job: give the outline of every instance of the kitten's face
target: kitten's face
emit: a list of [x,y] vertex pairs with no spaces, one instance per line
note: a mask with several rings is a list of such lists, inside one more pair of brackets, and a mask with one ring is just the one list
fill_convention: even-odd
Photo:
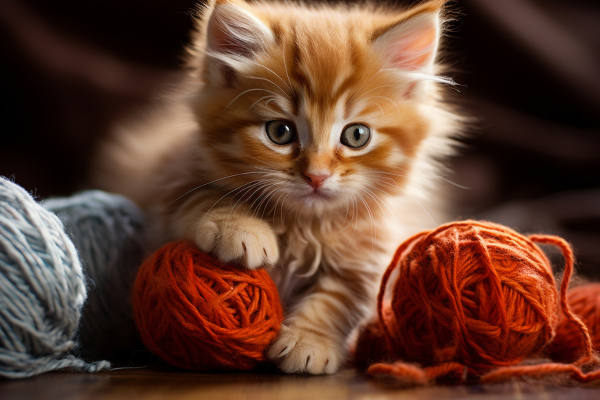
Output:
[[388,16],[370,11],[303,10],[292,6],[251,6],[219,1],[209,21],[207,41],[210,55],[204,73],[205,85],[194,106],[202,126],[202,144],[211,156],[212,169],[220,176],[242,174],[219,182],[239,197],[263,194],[256,204],[265,199],[306,215],[346,209],[353,204],[374,204],[382,197],[401,194],[404,180],[411,171],[411,162],[428,132],[428,121],[423,106],[428,97],[425,77],[429,77],[437,44],[438,30],[437,14],[438,2],[408,16]]

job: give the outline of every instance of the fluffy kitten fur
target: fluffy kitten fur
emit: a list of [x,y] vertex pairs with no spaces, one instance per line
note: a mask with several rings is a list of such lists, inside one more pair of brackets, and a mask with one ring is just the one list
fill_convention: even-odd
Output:
[[[443,1],[429,1],[409,10],[361,5],[354,7],[218,0],[207,9],[188,59],[188,75],[155,116],[133,128],[121,130],[100,152],[95,180],[102,188],[123,193],[147,208],[155,225],[157,244],[186,238],[226,262],[238,262],[241,268],[267,267],[278,286],[287,313],[283,328],[267,355],[285,372],[335,373],[345,360],[347,336],[372,311],[379,281],[396,247],[410,234],[427,227],[427,221],[435,207],[431,202],[440,166],[437,160],[451,154],[451,137],[459,131],[459,119],[442,101],[440,84],[453,82],[440,76],[436,58],[441,29]],[[343,130],[356,122],[370,128],[370,140],[361,148],[352,148],[340,143]],[[290,144],[276,145],[265,132],[267,121],[285,121],[296,134]]]

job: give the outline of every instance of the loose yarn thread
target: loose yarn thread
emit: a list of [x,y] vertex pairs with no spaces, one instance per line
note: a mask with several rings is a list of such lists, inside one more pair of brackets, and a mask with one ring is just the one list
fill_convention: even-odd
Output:
[[192,242],[182,241],[169,244],[158,250],[141,266],[134,286],[133,301],[135,319],[144,343],[147,348],[171,364],[182,368],[199,370],[218,369],[246,370],[253,368],[265,359],[266,350],[279,331],[283,317],[277,289],[265,270],[248,270],[222,263],[200,250]]
[[24,189],[0,176],[0,299],[2,303],[0,310],[0,376],[10,378],[22,378],[57,369],[70,368],[92,372],[109,367],[110,363],[104,361],[89,363],[68,354],[77,344],[72,340],[78,324],[86,294],[82,269],[75,247],[65,233],[61,222],[55,215],[41,207]]
[[[388,351],[397,362],[372,364],[368,369],[370,375],[388,375],[417,384],[426,384],[440,377],[466,378],[470,376],[479,377],[481,382],[498,382],[514,377],[565,374],[580,382],[600,379],[600,371],[582,373],[581,367],[591,368],[596,365],[588,329],[571,311],[566,301],[566,292],[573,269],[573,255],[569,246],[563,239],[554,236],[534,235],[527,238],[501,225],[472,221],[445,224],[437,229],[415,235],[400,246],[384,276],[378,298],[378,315]],[[539,356],[544,346],[553,338],[559,309],[577,329],[583,339],[583,354],[574,364],[517,365],[527,357]],[[565,269],[558,296],[549,260],[534,242],[557,245],[562,251],[565,259]],[[420,363],[423,367],[413,365],[406,362]]]

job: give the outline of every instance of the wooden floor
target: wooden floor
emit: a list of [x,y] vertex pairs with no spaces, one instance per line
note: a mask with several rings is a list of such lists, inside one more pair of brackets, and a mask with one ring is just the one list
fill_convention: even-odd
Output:
[[12,381],[0,380],[0,400],[42,400],[46,399],[67,400],[83,399],[104,400],[134,399],[144,400],[167,399],[178,400],[191,399],[195,400],[216,399],[230,400],[247,399],[258,400],[269,399],[283,399],[287,400],[302,399],[314,400],[343,399],[430,399],[434,400],[457,399],[503,399],[507,398],[556,400],[579,399],[600,400],[600,386],[567,388],[540,384],[535,382],[516,381],[499,385],[442,386],[412,388],[403,388],[389,381],[371,381],[362,374],[350,369],[333,376],[316,376],[286,375],[274,373],[199,373],[152,367],[148,368],[123,370],[93,374],[61,372],[50,373],[28,379]]

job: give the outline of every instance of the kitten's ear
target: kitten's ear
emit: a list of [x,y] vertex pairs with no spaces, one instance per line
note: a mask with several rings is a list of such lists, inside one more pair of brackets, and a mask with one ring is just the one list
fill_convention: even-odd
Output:
[[435,0],[415,8],[395,22],[377,30],[374,35],[374,48],[382,52],[393,68],[415,71],[424,71],[431,72],[435,59],[441,30],[439,14],[444,2]]
[[274,38],[272,31],[257,17],[250,12],[243,2],[232,0],[216,0],[212,13],[208,22],[207,33],[207,46],[209,51],[226,57],[228,56],[233,59],[250,58],[257,52],[265,48]]

